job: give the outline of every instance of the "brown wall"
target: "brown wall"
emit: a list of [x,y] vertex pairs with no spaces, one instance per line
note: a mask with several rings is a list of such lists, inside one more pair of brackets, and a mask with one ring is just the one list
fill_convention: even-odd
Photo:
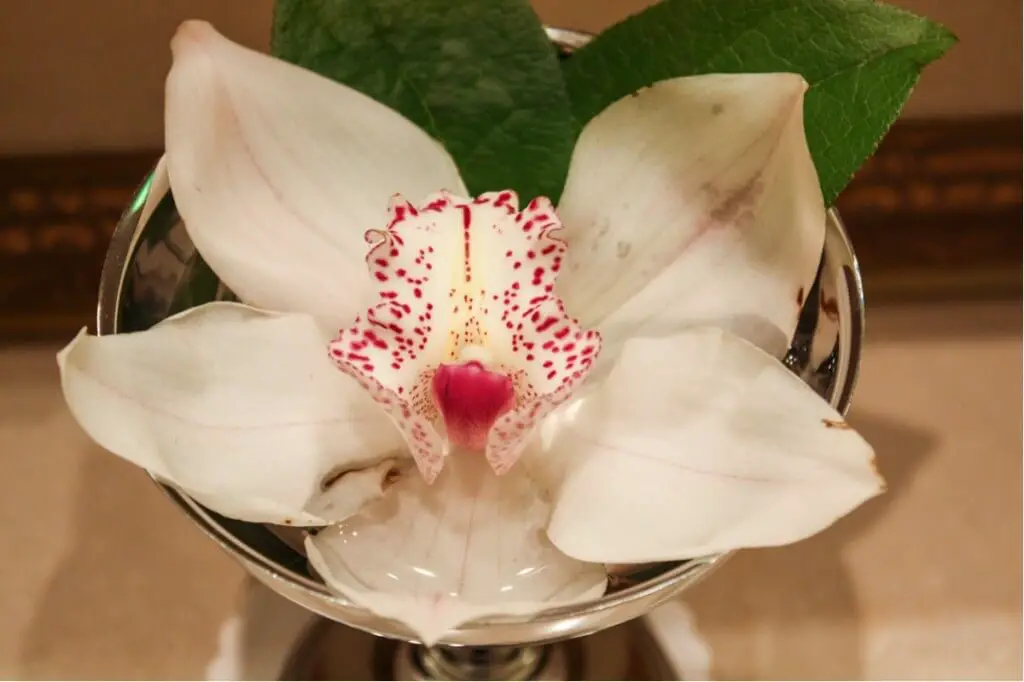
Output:
[[[0,4],[0,154],[97,149],[154,148],[161,142],[162,79],[169,62],[167,42],[176,25],[185,18],[207,18],[232,38],[255,46],[266,46],[272,0],[4,0]],[[899,0],[899,4],[943,21],[961,35],[962,42],[946,60],[929,70],[906,110],[909,116],[942,117],[1021,112],[1021,0]],[[542,16],[547,22],[594,31],[648,4],[650,0],[534,0]]]

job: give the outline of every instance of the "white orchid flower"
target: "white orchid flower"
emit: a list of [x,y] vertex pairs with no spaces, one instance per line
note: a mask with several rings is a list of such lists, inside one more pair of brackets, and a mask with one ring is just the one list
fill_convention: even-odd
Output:
[[378,614],[402,620],[429,643],[466,620],[489,614],[520,614],[599,597],[607,585],[604,565],[690,558],[731,549],[792,543],[819,531],[882,489],[870,446],[777,359],[788,344],[822,252],[826,214],[801,123],[805,81],[793,74],[713,75],[666,80],[617,102],[587,124],[575,148],[561,205],[500,190],[470,199],[453,161],[437,142],[394,110],[326,78],[231,43],[206,24],[189,21],[176,34],[166,93],[166,174],[189,235],[219,278],[246,303],[211,303],[182,313],[145,332],[96,338],[81,334],[58,356],[66,399],[77,420],[96,443],[161,477],[221,514],[248,521],[327,528],[306,540],[310,561],[332,589]]

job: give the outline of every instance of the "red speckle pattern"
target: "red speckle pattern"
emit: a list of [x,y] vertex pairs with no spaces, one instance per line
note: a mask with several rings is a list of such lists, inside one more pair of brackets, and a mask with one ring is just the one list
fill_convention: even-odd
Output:
[[366,259],[372,279],[378,283],[378,302],[331,343],[330,355],[340,368],[360,381],[392,417],[410,445],[411,452],[425,478],[431,482],[441,470],[448,445],[436,430],[440,417],[431,395],[431,379],[439,364],[457,362],[465,346],[480,346],[489,358],[487,370],[507,374],[516,388],[514,407],[496,420],[486,442],[486,456],[496,473],[504,473],[514,464],[539,420],[564,401],[587,375],[601,347],[598,332],[582,330],[552,291],[566,253],[567,244],[553,235],[562,227],[549,200],[536,198],[520,212],[514,191],[487,193],[471,200],[440,192],[417,207],[397,196],[392,199],[388,228],[366,233],[372,246]]

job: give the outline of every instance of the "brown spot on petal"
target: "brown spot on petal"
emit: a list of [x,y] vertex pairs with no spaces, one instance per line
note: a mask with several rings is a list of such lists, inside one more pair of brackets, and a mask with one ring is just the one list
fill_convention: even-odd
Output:
[[746,213],[750,213],[756,204],[763,190],[763,183],[759,173],[742,185],[724,194],[709,211],[709,215],[714,222],[720,224],[730,224],[736,222]]
[[720,103],[716,103],[712,105],[711,112],[713,116],[717,116],[721,115],[724,111],[724,105]]
[[834,298],[823,298],[821,304],[821,309],[829,320],[836,321],[839,319],[839,314],[837,300]]
[[846,421],[840,420],[822,419],[823,424],[830,429],[848,430],[852,430],[852,428]]
[[804,288],[800,287],[797,292],[796,297],[796,302],[798,306],[802,306],[805,299],[805,295]]
[[285,518],[284,520],[283,518],[283,524],[288,526],[293,525],[294,521],[293,520],[289,518]]

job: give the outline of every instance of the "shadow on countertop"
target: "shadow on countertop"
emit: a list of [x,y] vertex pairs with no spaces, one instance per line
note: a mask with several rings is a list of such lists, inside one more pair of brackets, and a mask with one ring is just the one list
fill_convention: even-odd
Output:
[[897,423],[881,416],[861,413],[854,409],[849,420],[868,441],[876,445],[880,472],[887,481],[888,490],[815,537],[787,547],[740,551],[724,567],[683,597],[695,613],[697,629],[712,647],[712,679],[863,679],[861,625],[856,590],[843,560],[843,549],[884,518],[891,503],[903,493],[934,446],[935,438],[926,432]]

